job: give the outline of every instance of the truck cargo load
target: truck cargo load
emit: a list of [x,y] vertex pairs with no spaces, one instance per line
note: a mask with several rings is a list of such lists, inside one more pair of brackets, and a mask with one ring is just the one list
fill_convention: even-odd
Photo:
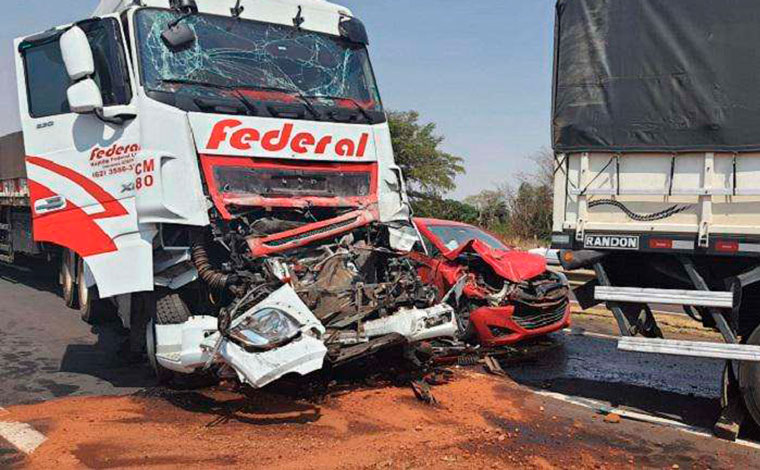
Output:
[[734,0],[727,2],[708,0],[651,0],[631,1],[563,0],[558,4],[556,76],[553,134],[555,148],[560,151],[684,151],[703,150],[737,152],[760,150],[760,96],[756,91],[760,67],[760,50],[756,46],[760,41],[760,4],[753,0]]
[[[760,34],[760,3],[750,0],[716,2],[708,0],[636,1],[559,0],[557,10],[553,122],[553,144],[557,157],[554,231],[557,248],[609,248],[633,251],[702,250],[709,252],[760,255],[760,99],[756,92],[760,68],[758,41]],[[615,232],[628,238],[608,238]]]
[[24,159],[25,154],[23,136],[22,132],[17,132],[0,137],[0,180],[9,180],[19,178],[26,178]]

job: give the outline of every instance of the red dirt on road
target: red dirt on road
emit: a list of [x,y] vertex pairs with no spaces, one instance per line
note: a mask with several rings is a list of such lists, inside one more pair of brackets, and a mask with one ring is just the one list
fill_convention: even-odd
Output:
[[72,398],[10,408],[4,419],[30,423],[49,438],[23,465],[41,469],[150,467],[154,468],[204,468],[331,469],[380,468],[396,469],[551,468],[672,468],[752,468],[751,456],[686,442],[684,437],[656,437],[666,431],[636,422],[625,432],[622,423],[609,424],[589,411],[538,396],[504,378],[489,376],[469,369],[458,371],[454,382],[432,388],[440,404],[434,407],[416,400],[410,388],[384,387],[354,390],[331,395],[316,402],[265,392],[243,395],[216,388],[196,392],[153,390],[139,396]]

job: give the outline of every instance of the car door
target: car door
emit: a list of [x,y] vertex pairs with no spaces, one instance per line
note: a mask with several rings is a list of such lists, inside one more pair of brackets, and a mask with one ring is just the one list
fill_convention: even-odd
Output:
[[[152,290],[152,264],[150,242],[140,236],[135,205],[135,159],[140,149],[138,119],[127,120],[120,124],[107,121],[95,113],[78,115],[70,110],[66,92],[71,84],[62,56],[59,37],[69,29],[64,27],[15,41],[20,111],[25,142],[26,166],[30,195],[35,241],[52,243],[73,250],[84,259],[99,288],[102,297],[140,290]],[[95,73],[91,78],[99,85],[105,108],[130,105],[135,94],[120,23],[115,17],[82,21],[76,25],[85,32],[93,54]]]

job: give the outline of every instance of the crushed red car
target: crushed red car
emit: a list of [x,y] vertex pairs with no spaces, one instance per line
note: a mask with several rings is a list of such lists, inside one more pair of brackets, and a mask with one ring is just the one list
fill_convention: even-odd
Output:
[[548,270],[544,257],[509,248],[496,237],[474,226],[457,222],[433,219],[415,218],[414,222],[422,236],[424,246],[419,246],[409,255],[420,264],[418,270],[423,281],[436,287],[441,296],[448,292],[466,275],[458,308],[465,340],[489,347],[509,345],[531,338],[542,336],[570,325],[569,289],[565,278]]

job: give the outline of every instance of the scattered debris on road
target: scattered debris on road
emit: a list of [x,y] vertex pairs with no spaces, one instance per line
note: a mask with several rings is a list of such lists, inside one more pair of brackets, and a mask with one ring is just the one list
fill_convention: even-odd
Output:
[[304,389],[295,394],[283,391],[283,381],[257,392],[245,387],[240,393],[217,387],[196,391],[158,388],[130,397],[71,398],[10,408],[10,417],[19,422],[44,422],[48,441],[24,461],[25,468],[36,469],[153,467],[194,465],[209,468],[246,466],[255,460],[256,465],[276,470],[297,469],[368,468],[470,469],[475,468],[661,468],[676,463],[682,468],[755,468],[759,457],[722,441],[686,435],[667,428],[631,421],[611,434],[604,423],[593,421],[588,410],[544,398],[504,378],[489,375],[473,369],[456,369],[451,382],[433,387],[440,406],[430,406],[415,399],[407,386],[395,386],[382,377],[370,387],[343,377],[333,381],[328,391],[315,394]]

